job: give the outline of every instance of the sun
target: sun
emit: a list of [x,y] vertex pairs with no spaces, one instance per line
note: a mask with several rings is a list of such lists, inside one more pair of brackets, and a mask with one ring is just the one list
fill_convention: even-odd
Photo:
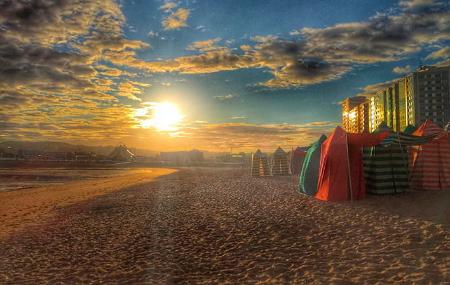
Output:
[[168,102],[161,103],[152,103],[149,107],[136,110],[135,115],[137,117],[142,117],[147,113],[151,113],[151,119],[140,120],[140,125],[145,128],[153,127],[159,131],[176,131],[180,122],[183,120],[183,116],[178,109],[176,105]]

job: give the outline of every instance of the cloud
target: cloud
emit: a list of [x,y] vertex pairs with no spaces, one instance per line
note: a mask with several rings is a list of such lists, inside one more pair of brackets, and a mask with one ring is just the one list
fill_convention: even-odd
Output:
[[147,35],[152,38],[160,36],[159,35],[159,33],[152,30],[150,31],[149,31]]
[[198,26],[194,28],[197,30],[198,30],[202,32],[206,32],[207,30],[207,28],[205,26],[201,25]]
[[303,59],[293,60],[280,67],[273,72],[275,78],[268,81],[262,84],[269,87],[286,88],[293,86],[301,86],[311,84],[319,83],[336,79],[340,77],[349,70],[348,66],[341,64],[334,64],[315,58],[305,58]]
[[302,30],[308,52],[320,56],[329,61],[338,61],[363,64],[368,63],[394,61],[420,50],[425,45],[443,40],[450,39],[450,34],[447,28],[450,23],[450,15],[446,9],[441,9],[432,12],[412,13],[404,13],[397,15],[378,14],[366,22],[350,23],[340,24],[330,27],[322,29],[316,29],[306,28]]
[[202,41],[197,41],[190,44],[186,49],[188,50],[197,51],[201,51],[205,52],[218,50],[223,49],[223,47],[217,46],[216,43],[217,43],[222,39],[220,38],[213,38],[215,39],[210,39]]
[[440,1],[430,0],[401,0],[399,4],[403,9],[411,11],[423,10],[432,8],[437,7],[442,5],[444,4]]
[[427,56],[427,59],[446,59],[450,58],[450,47],[444,47],[438,50],[433,52]]
[[179,8],[174,12],[167,16],[162,22],[162,23],[164,30],[177,30],[179,29],[187,26],[187,22],[190,12],[191,11],[185,8]]
[[160,9],[166,12],[169,12],[178,6],[177,3],[173,2],[167,2],[161,6],[160,5]]
[[199,124],[195,127],[188,127],[183,130],[186,139],[190,140],[197,146],[202,149],[213,150],[227,150],[231,147],[237,149],[248,151],[254,151],[257,147],[267,151],[274,151],[277,146],[281,146],[287,149],[299,145],[306,146],[317,140],[320,135],[329,133],[335,128],[338,123],[334,122],[314,122],[306,124],[253,124],[245,123]]
[[394,79],[392,80],[391,80],[379,83],[368,85],[364,86],[362,92],[356,95],[357,96],[371,97],[372,96],[379,90],[384,89],[390,86],[396,81],[399,79]]
[[222,95],[214,96],[214,98],[220,101],[226,101],[231,100],[240,96],[233,94],[228,94],[226,95]]
[[[450,40],[450,15],[448,6],[434,2],[423,2],[420,6],[418,1],[404,2],[397,14],[384,14],[380,13],[363,22],[343,23],[324,28],[304,28],[292,33],[299,38],[287,40],[272,35],[256,36],[252,38],[254,44],[241,45],[240,50],[233,50],[225,46],[218,46],[219,39],[212,39],[193,43],[187,48],[201,53],[157,62],[150,62],[141,64],[142,68],[154,72],[175,72],[195,74],[200,73],[209,73],[247,68],[258,68],[270,70],[273,78],[259,84],[265,86],[275,88],[285,88],[298,87],[338,79],[358,65],[395,61],[402,59],[434,43]],[[433,7],[429,9],[408,9],[413,6]]]
[[412,68],[410,65],[405,65],[407,66],[399,67],[400,66],[394,67],[392,71],[395,73],[400,74],[406,74],[412,72],[413,69]]
[[[0,1],[0,24],[2,31],[0,35],[0,107],[6,129],[2,130],[2,137],[22,139],[40,137],[63,139],[105,139],[112,136],[123,137],[133,122],[129,115],[129,107],[120,104],[114,95],[126,90],[126,85],[116,84],[115,80],[124,77],[135,77],[134,73],[114,67],[111,61],[117,58],[126,58],[129,62],[122,61],[122,67],[139,60],[135,56],[134,50],[150,47],[147,43],[125,39],[122,32],[125,19],[116,1],[105,0],[100,2],[84,0],[76,1],[60,0],[56,1],[30,0]],[[138,89],[145,87],[131,80],[130,86]],[[134,89],[129,96],[134,96],[138,93]]]
[[[427,59],[449,58],[449,49],[445,45],[450,38],[450,16],[448,4],[442,1],[403,1],[387,14],[377,14],[366,21],[343,23],[324,28],[305,28],[294,31],[289,39],[268,35],[254,37],[252,42],[235,49],[230,48],[231,41],[214,39],[192,43],[188,48],[193,54],[160,61],[144,61],[136,55],[139,50],[151,48],[147,42],[127,39],[124,35],[125,18],[118,3],[112,0],[97,1],[81,0],[17,0],[0,2],[0,97],[1,137],[11,139],[49,138],[92,141],[121,140],[133,142],[140,139],[144,145],[153,139],[164,147],[166,142],[155,134],[134,129],[136,122],[132,114],[147,85],[136,78],[148,73],[173,72],[191,74],[200,74],[254,68],[269,72],[273,77],[260,84],[274,88],[298,87],[336,79],[360,65],[399,60],[432,45],[445,46],[429,55]],[[285,145],[309,143],[323,132],[334,127],[333,123],[322,122],[300,125],[279,124],[271,125],[235,124],[201,124],[185,127],[186,142],[174,140],[173,148],[198,144],[209,148],[220,147],[228,149],[230,145],[250,149],[265,144],[269,148],[276,144]],[[168,29],[177,29],[187,26],[190,10],[171,4],[162,9]],[[364,88],[362,94],[369,94],[382,86],[378,84]],[[234,98],[225,96],[225,100]]]
[[135,96],[140,94],[144,91],[139,87],[148,87],[151,85],[149,84],[132,81],[124,81],[120,83],[118,90],[118,94],[119,96],[127,98],[131,100],[137,101],[141,101],[140,97]]
[[[33,0],[29,1],[21,0],[15,1],[2,1],[0,4],[0,21],[3,27],[2,33],[7,37],[11,39],[29,43],[38,43],[46,46],[58,43],[63,43],[70,39],[83,34],[87,34],[94,21],[97,23],[108,23],[108,30],[116,28],[122,24],[125,19],[118,5],[114,1],[106,0],[101,2],[93,1],[75,1],[63,0],[55,1]],[[98,14],[101,10],[102,14]]]
[[231,119],[234,120],[245,120],[249,118],[245,116],[244,116],[232,116]]

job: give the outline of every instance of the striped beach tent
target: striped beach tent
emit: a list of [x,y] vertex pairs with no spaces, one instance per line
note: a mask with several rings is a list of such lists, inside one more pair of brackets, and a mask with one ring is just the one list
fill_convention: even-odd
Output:
[[270,176],[270,169],[269,167],[267,155],[262,153],[259,149],[252,155],[252,159],[251,174],[253,177],[257,177]]
[[446,189],[450,190],[450,148],[449,133],[444,130],[430,120],[426,120],[414,133],[415,135],[422,136],[436,136],[426,144],[425,144],[416,149],[413,157],[411,179],[411,185],[413,189],[428,190],[441,190]]
[[406,126],[403,132],[403,133],[408,134],[412,134],[416,129],[416,127],[412,125],[407,125],[409,126]]
[[299,186],[298,188],[299,192],[312,196],[316,194],[317,190],[317,186],[319,169],[321,153],[321,144],[328,138],[323,134],[319,139],[319,140],[313,143],[308,149],[306,153],[304,161],[302,167],[299,178]]
[[420,137],[409,135],[402,133],[394,133],[386,124],[382,123],[375,132],[389,131],[389,134],[379,145],[367,148],[364,148],[363,158],[364,164],[364,172],[367,192],[374,194],[386,194],[399,193],[408,191],[409,187],[408,155],[407,148],[408,146],[424,144],[428,141],[428,137]]
[[276,151],[275,151],[273,155],[272,166],[272,175],[275,176],[283,176],[290,175],[290,172],[287,153],[280,147],[278,147]]

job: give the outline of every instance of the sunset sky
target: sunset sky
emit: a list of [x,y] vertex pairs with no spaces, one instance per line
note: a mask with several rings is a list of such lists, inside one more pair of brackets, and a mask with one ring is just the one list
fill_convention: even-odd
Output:
[[60,141],[96,145],[110,145],[125,143],[129,146],[154,150],[177,150],[194,148],[208,150],[252,150],[257,147],[270,150],[279,146],[288,147],[308,144],[340,123],[340,100],[361,93],[370,93],[380,83],[397,78],[421,65],[446,63],[450,57],[450,5],[448,1],[418,0],[391,1],[383,0],[248,1],[242,0],[141,1],[35,0],[0,0],[0,140]]

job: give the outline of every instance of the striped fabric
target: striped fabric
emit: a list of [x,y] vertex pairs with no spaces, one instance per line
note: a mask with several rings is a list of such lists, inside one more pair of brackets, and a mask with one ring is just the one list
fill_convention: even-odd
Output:
[[270,176],[270,170],[267,156],[264,154],[258,149],[252,156],[251,176],[255,177],[259,177]]
[[383,194],[400,193],[408,190],[409,186],[408,179],[409,175],[408,168],[408,156],[406,147],[397,143],[392,143],[388,146],[377,146],[369,148],[365,148],[363,154],[364,170],[367,192],[374,194]]
[[[408,146],[421,145],[428,142],[431,138],[430,136],[416,136],[403,133],[392,133],[387,137],[377,146],[369,148],[365,148],[363,154],[364,170],[367,192],[375,194],[383,194],[400,193],[409,190],[409,167]],[[392,131],[382,122],[375,132],[388,131]]]
[[391,134],[379,144],[382,146],[388,146],[392,144],[399,144],[405,146],[417,145],[421,145],[426,143],[430,141],[434,136],[435,138],[435,134],[434,134],[427,136],[418,136],[410,135],[402,133],[391,133]]
[[430,135],[438,135],[428,143],[416,149],[413,157],[413,161],[411,177],[411,186],[416,189],[427,190],[441,190],[445,189],[450,190],[450,147],[449,134],[438,126],[430,121],[426,121],[414,134],[420,134],[425,136]]
[[290,169],[288,161],[286,152],[280,147],[278,147],[276,151],[275,151],[273,155],[272,166],[272,175],[275,176],[285,176],[290,175]]

